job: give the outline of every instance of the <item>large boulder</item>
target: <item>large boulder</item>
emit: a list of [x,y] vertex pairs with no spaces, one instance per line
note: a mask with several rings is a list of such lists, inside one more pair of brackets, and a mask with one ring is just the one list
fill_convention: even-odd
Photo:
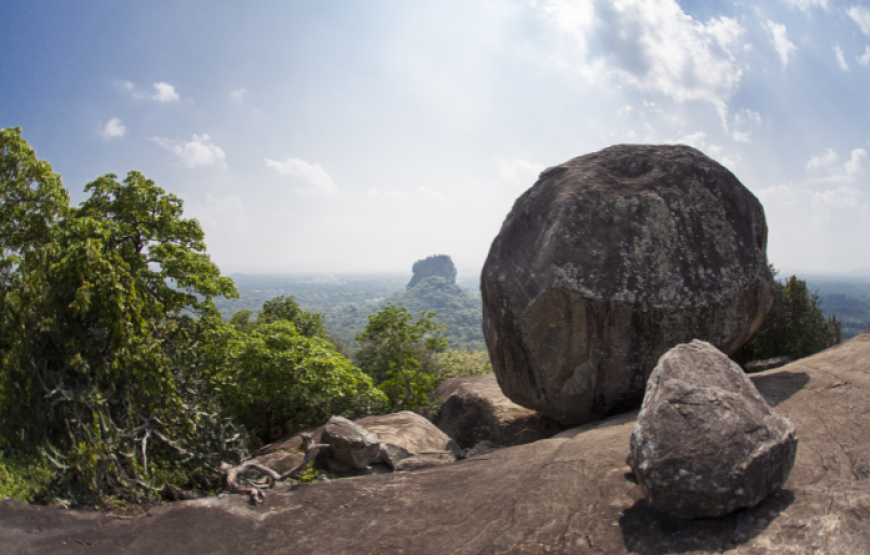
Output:
[[454,461],[462,452],[452,439],[427,419],[410,411],[401,412],[377,416],[371,416],[359,419],[355,423],[376,437],[380,444],[380,459],[395,470],[400,461],[423,454],[433,455],[439,461]]
[[648,502],[652,507],[680,518],[709,518],[723,516],[735,510],[754,506],[785,483],[794,464],[798,443],[795,429],[788,420],[774,413],[750,380],[738,365],[709,343],[696,340],[675,347],[663,355],[649,379],[643,404],[631,437],[628,463],[632,468]]
[[503,449],[488,455],[419,472],[397,473],[293,486],[279,484],[267,493],[264,504],[252,505],[245,494],[145,506],[138,516],[118,518],[117,514],[0,501],[0,553],[48,553],[60,555],[114,553],[163,555],[201,553],[218,555],[244,552],[326,554],[369,552],[381,554],[404,553],[419,555],[495,553],[551,554],[721,554],[738,555],[826,553],[831,554],[870,553],[870,376],[870,332],[837,347],[750,378],[770,405],[794,424],[801,441],[793,470],[786,484],[754,507],[714,519],[682,520],[649,507],[625,460],[635,420],[631,413],[570,430],[550,439]]
[[577,158],[543,172],[537,183],[517,200],[491,247],[482,273],[483,331],[498,381],[507,398],[567,425],[579,425],[641,405],[646,380],[658,360],[669,348],[699,337],[730,355],[754,333],[773,304],[775,284],[766,259],[767,228],[761,203],[727,169],[695,149],[685,146],[620,145]]
[[435,424],[464,449],[468,449],[484,441],[500,446],[513,446],[551,437],[563,429],[557,423],[537,412],[516,404],[506,397],[499,386],[494,373],[477,376],[452,378],[445,381],[434,391],[432,397],[441,402],[441,407],[434,420]]

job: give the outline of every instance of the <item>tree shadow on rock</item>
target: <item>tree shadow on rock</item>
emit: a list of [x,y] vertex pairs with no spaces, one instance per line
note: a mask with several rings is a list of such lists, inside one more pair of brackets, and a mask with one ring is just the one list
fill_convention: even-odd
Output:
[[788,399],[803,388],[810,380],[809,375],[803,371],[799,373],[787,371],[783,371],[772,374],[760,375],[750,377],[753,383],[768,403],[772,406],[776,406]]
[[685,520],[670,516],[651,508],[643,498],[622,513],[619,522],[625,547],[631,553],[642,555],[659,555],[683,553],[698,551],[721,552],[746,543],[764,532],[779,515],[794,502],[793,492],[781,489],[774,492],[753,508],[734,512],[724,517],[711,519]]

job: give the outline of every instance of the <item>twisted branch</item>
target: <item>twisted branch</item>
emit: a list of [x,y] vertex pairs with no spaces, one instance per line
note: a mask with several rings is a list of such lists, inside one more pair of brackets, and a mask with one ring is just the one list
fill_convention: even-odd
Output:
[[250,494],[252,504],[262,503],[265,497],[263,491],[255,487],[240,487],[237,481],[237,477],[249,471],[254,470],[266,476],[271,481],[270,488],[276,482],[298,475],[304,466],[313,459],[319,449],[329,448],[328,444],[318,444],[314,443],[312,435],[304,432],[301,436],[303,441],[302,446],[305,453],[301,462],[291,469],[283,474],[279,474],[273,470],[257,463],[246,462],[234,468],[223,461],[220,466],[220,470],[230,488],[232,493]]

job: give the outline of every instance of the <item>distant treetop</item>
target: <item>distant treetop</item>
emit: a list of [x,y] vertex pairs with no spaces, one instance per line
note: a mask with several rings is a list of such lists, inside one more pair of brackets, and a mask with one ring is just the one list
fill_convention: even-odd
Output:
[[415,262],[412,268],[413,276],[407,286],[407,290],[413,287],[426,278],[435,276],[445,278],[455,285],[457,272],[454,264],[449,255],[434,255]]

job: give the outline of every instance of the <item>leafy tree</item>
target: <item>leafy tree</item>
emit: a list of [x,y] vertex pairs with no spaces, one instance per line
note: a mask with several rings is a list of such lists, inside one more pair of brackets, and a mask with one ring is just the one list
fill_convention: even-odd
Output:
[[68,207],[68,195],[46,162],[38,160],[17,129],[2,130],[2,182],[2,294],[0,318],[0,440],[6,447],[24,450],[36,444],[62,473],[58,487],[76,499],[116,495],[134,498],[155,493],[167,482],[208,485],[216,478],[206,470],[218,459],[238,460],[244,451],[244,434],[234,433],[207,390],[208,380],[201,347],[221,325],[212,298],[237,295],[233,285],[208,258],[198,222],[182,218],[182,202],[133,170],[122,183],[109,173],[86,185],[90,197],[78,208]]
[[260,325],[280,321],[292,322],[299,334],[310,338],[314,337],[327,338],[327,331],[324,325],[324,315],[304,310],[298,305],[295,296],[279,296],[265,302],[259,311],[256,322],[249,321],[252,311],[246,309],[235,313],[230,320],[230,324],[240,331],[250,331]]
[[[741,364],[754,360],[765,359],[781,356],[789,356],[793,361],[810,355],[842,342],[842,334],[840,322],[833,316],[825,318],[820,300],[817,292],[810,292],[805,281],[798,279],[795,275],[783,282],[777,282],[776,296],[773,306],[762,325],[752,338],[732,355],[733,360]],[[775,276],[776,270],[771,266],[771,271]]]
[[429,394],[435,388],[434,357],[447,348],[447,341],[444,335],[444,326],[435,322],[436,312],[420,312],[420,317],[415,321],[409,309],[389,304],[377,314],[369,315],[369,322],[364,332],[356,337],[361,346],[356,356],[361,368],[372,377],[394,405],[396,411],[413,408],[426,402]]
[[257,325],[249,334],[237,333],[225,339],[226,346],[224,370],[216,375],[220,383],[216,385],[224,405],[228,407],[235,418],[255,434],[261,442],[267,443],[279,438],[322,423],[333,415],[353,416],[378,410],[387,403],[383,393],[372,385],[372,379],[357,368],[345,357],[337,353],[330,342],[320,337],[308,337],[297,332],[294,322],[286,319],[277,319],[271,322]]
[[434,373],[437,378],[438,385],[451,378],[473,376],[489,374],[494,373],[488,351],[478,351],[474,352],[467,350],[448,350],[438,355],[435,361]]

